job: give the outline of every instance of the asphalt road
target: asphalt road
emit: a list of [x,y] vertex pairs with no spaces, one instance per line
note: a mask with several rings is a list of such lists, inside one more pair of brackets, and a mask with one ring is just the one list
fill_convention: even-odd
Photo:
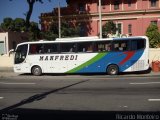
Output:
[[[53,74],[41,76],[36,76],[21,74],[21,75],[10,72],[1,72],[0,81],[0,111],[33,111],[37,110],[38,112],[47,111],[52,112],[63,111],[73,111],[70,113],[77,111],[91,111],[95,114],[101,115],[103,112],[132,112],[143,112],[148,114],[148,112],[155,112],[156,119],[160,119],[160,80],[160,76],[134,76],[120,75],[116,76],[100,75],[53,75]],[[124,116],[119,116],[119,113],[115,113],[117,114],[113,116],[119,119]]]

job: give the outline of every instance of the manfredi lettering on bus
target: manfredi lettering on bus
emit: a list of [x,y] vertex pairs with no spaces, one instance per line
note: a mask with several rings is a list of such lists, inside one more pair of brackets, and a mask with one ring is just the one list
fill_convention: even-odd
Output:
[[78,56],[79,55],[55,55],[53,56],[40,56],[39,62],[40,61],[48,61],[51,60],[49,61],[56,60],[54,61],[59,60],[77,60]]

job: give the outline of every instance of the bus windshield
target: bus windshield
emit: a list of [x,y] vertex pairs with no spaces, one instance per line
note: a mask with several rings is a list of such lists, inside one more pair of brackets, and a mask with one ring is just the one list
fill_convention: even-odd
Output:
[[27,54],[28,46],[26,43],[25,45],[21,45],[17,47],[15,55],[15,64],[17,64],[22,63],[25,59]]

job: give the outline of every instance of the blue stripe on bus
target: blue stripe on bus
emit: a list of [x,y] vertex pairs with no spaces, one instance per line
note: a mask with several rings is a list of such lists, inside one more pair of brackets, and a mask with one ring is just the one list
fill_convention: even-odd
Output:
[[76,71],[76,73],[80,73],[95,72],[106,72],[106,70],[107,66],[111,64],[115,64],[119,66],[119,71],[122,72],[129,68],[130,67],[139,60],[139,59],[142,55],[144,51],[145,50],[138,50],[140,51],[136,51],[134,55],[127,61],[124,64],[120,65],[119,64],[120,62],[126,58],[126,54],[123,54],[123,52],[111,52],[107,54],[102,58],[94,63],[90,64],[92,65],[86,66],[78,71]]

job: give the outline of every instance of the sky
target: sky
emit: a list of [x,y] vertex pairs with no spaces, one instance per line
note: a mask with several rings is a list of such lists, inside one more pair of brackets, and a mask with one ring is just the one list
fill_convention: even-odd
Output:
[[[11,0],[13,1],[7,0],[0,0],[0,24],[2,23],[4,18],[9,17],[13,18],[12,19],[18,18],[22,18],[26,19],[25,18],[24,12],[25,14],[28,10],[28,7],[27,0]],[[58,0],[51,0],[51,2],[50,2],[47,0],[42,0],[45,2],[42,4],[38,2],[34,4],[34,8],[33,11],[31,18],[30,22],[31,21],[33,21],[39,23],[39,17],[41,13],[52,12],[53,8],[59,7],[58,6]],[[59,0],[60,2],[60,6],[62,7],[66,6],[66,0]]]

